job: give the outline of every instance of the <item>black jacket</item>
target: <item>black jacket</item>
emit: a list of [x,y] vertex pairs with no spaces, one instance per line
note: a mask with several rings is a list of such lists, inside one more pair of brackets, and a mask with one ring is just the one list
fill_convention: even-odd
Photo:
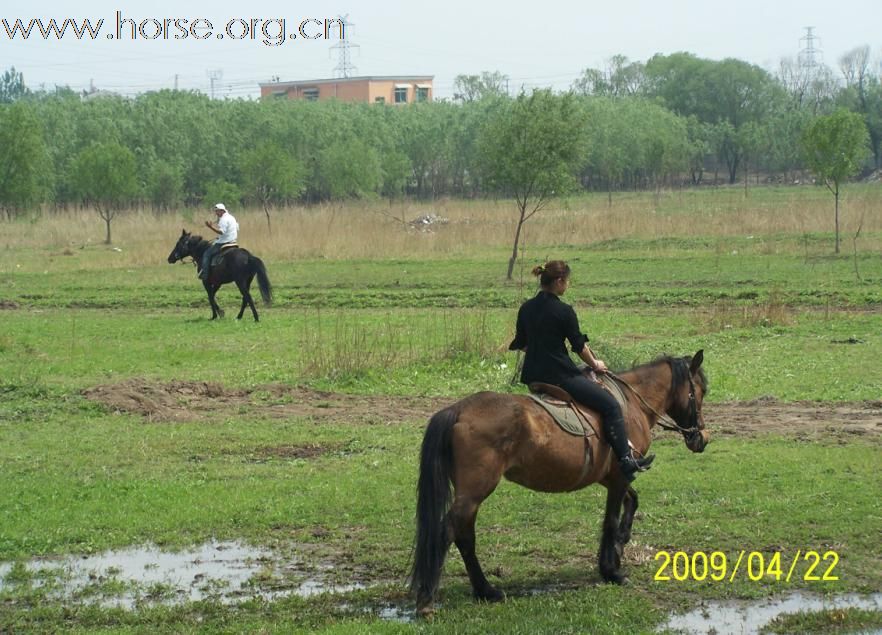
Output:
[[527,349],[520,380],[526,384],[536,381],[554,384],[558,384],[565,379],[581,373],[566,351],[565,340],[569,341],[573,352],[580,353],[588,341],[588,337],[580,331],[578,319],[572,307],[562,302],[558,296],[541,290],[536,296],[523,304],[518,313],[515,339],[509,344],[509,350]]

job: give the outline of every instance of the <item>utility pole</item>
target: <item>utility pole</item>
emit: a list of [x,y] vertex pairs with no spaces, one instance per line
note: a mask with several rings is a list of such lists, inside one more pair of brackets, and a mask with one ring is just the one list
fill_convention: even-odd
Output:
[[223,75],[222,69],[214,69],[207,72],[210,82],[210,98],[213,100],[215,97],[215,82],[221,79]]
[[350,43],[347,32],[355,24],[348,21],[348,14],[336,17],[343,25],[343,37],[338,43],[331,47],[330,54],[332,55],[334,50],[338,50],[338,64],[333,68],[334,77],[340,77],[345,78],[352,77],[357,69],[352,63],[351,58],[351,48],[360,48],[359,45]]

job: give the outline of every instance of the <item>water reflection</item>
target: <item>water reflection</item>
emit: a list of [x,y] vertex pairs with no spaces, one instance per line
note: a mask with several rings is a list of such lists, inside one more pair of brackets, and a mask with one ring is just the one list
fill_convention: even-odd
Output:
[[866,596],[850,594],[827,597],[797,592],[782,598],[750,602],[738,601],[706,603],[689,613],[673,616],[662,626],[661,630],[668,629],[689,634],[746,635],[759,633],[761,628],[779,615],[803,612],[815,612],[834,609],[854,608],[869,610],[882,610],[882,592]]

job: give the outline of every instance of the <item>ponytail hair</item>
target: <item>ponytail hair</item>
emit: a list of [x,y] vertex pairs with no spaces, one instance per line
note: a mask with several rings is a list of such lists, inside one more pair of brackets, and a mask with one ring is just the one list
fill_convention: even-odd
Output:
[[534,267],[532,271],[533,275],[540,278],[540,285],[543,287],[549,287],[557,278],[569,278],[571,271],[569,266],[565,261],[559,260],[553,260],[545,263],[546,264]]

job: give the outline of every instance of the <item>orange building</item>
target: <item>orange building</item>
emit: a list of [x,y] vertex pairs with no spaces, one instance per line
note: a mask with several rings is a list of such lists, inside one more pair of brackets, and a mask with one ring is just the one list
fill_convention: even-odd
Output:
[[332,99],[354,102],[396,104],[431,102],[433,97],[432,76],[366,76],[358,77],[282,82],[260,83],[261,98],[275,97],[280,98],[308,100],[312,101]]

